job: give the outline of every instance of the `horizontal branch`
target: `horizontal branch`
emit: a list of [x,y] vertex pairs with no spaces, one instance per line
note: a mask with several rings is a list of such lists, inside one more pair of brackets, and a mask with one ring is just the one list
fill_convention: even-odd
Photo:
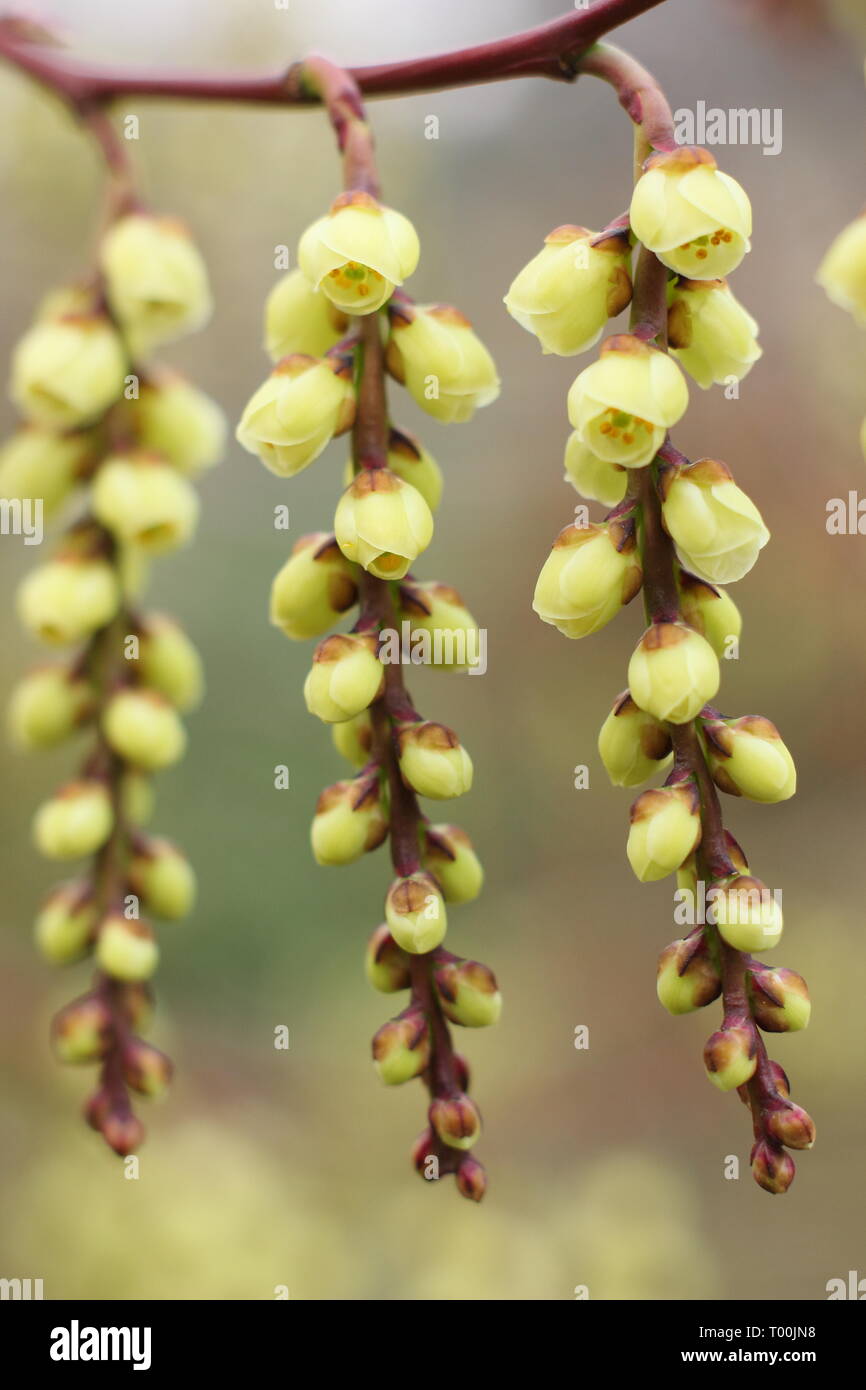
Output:
[[[366,98],[403,96],[519,77],[540,76],[563,81],[575,80],[574,59],[611,30],[659,4],[663,0],[597,0],[591,6],[521,33],[472,47],[406,61],[347,69]],[[295,63],[274,74],[174,72],[92,65],[70,58],[48,42],[35,42],[32,35],[12,16],[0,17],[0,55],[78,109],[128,96],[283,105],[315,105],[321,96],[303,80],[303,64]]]

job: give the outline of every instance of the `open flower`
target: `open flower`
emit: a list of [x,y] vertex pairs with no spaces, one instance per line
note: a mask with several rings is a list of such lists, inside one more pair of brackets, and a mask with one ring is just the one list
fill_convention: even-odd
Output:
[[248,452],[256,454],[271,471],[282,477],[292,476],[308,466],[326,447],[332,438],[350,428],[354,418],[355,402],[350,369],[342,362],[296,354],[282,360],[248,402],[236,431],[237,440]]
[[640,589],[643,575],[637,555],[633,524],[617,521],[584,526],[567,526],[559,535],[537,581],[532,607],[542,620],[554,626],[566,637],[579,638],[594,633],[607,624]]
[[545,353],[570,356],[585,350],[598,340],[608,319],[620,313],[631,301],[630,252],[627,235],[606,237],[596,245],[592,244],[594,233],[580,226],[565,225],[557,228],[546,237],[544,247],[517,276],[504,299],[507,310],[519,324],[537,337]]
[[337,543],[346,557],[380,579],[400,579],[429,544],[433,533],[433,518],[428,504],[417,490],[386,468],[360,470],[343,494],[337,507],[334,524]]
[[597,458],[626,467],[639,467],[650,463],[664,439],[667,430],[681,418],[688,405],[688,390],[682,373],[668,355],[631,335],[618,335],[605,340],[600,357],[577,376],[568,393],[569,418],[581,441]]
[[744,378],[763,353],[756,339],[758,324],[733,295],[724,280],[698,281],[680,278],[673,292],[668,311],[668,339],[671,352],[702,388]]
[[109,301],[136,354],[147,354],[154,347],[199,329],[210,318],[212,303],[205,264],[185,225],[177,219],[133,212],[117,220],[105,234],[100,249],[100,263],[105,277]]
[[632,233],[668,267],[681,275],[695,279],[723,278],[737,267],[750,248],[752,217],[749,199],[737,181],[717,168],[716,161],[706,149],[684,146],[673,151],[653,154],[636,184],[629,209]]
[[665,527],[672,538],[685,568],[714,583],[727,584],[741,579],[753,566],[770,535],[756,506],[735,482],[728,466],[717,460],[703,459],[684,467],[665,470],[662,476],[662,513]]
[[127,363],[121,340],[108,318],[100,313],[37,322],[22,336],[13,353],[10,388],[12,399],[27,419],[51,429],[69,430],[93,423],[122,394]]
[[500,381],[491,355],[473,330],[470,321],[455,308],[441,305],[415,306],[402,305],[390,311],[391,329],[387,352],[388,369],[395,378],[404,385],[420,407],[444,423],[468,421],[476,409],[492,403],[499,395]]
[[410,221],[403,215],[378,203],[371,195],[357,190],[342,194],[334,202],[329,213],[306,230],[299,243],[298,260],[300,268],[314,289],[322,291],[338,309],[347,314],[367,314],[378,309],[416,268],[420,252],[418,237]]

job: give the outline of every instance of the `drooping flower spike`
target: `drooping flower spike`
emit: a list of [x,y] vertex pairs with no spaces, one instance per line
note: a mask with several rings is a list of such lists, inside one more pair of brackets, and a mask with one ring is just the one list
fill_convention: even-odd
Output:
[[[779,895],[750,874],[741,850],[723,828],[717,791],[766,803],[785,800],[796,791],[795,764],[776,727],[762,716],[722,717],[711,705],[721,685],[721,659],[738,654],[741,617],[724,588],[749,573],[770,536],[763,517],[724,463],[706,458],[690,464],[669,439],[689,404],[683,368],[703,388],[741,381],[760,357],[755,319],[734,299],[725,279],[750,248],[751,212],[747,196],[704,149],[674,147],[670,110],[649,75],[616,49],[599,44],[585,59],[585,70],[611,81],[637,125],[641,161],[627,222],[617,218],[613,246],[575,227],[559,229],[513,283],[504,302],[512,316],[537,336],[545,352],[571,355],[592,345],[632,297],[631,330],[607,337],[596,360],[579,372],[567,396],[572,432],[565,451],[566,478],[583,498],[613,509],[604,520],[590,522],[587,508],[560,534],[538,577],[533,606],[540,617],[570,638],[582,638],[609,624],[642,587],[648,625],[628,662],[628,683],[601,728],[598,752],[614,786],[638,787],[657,774],[667,774],[663,785],[640,793],[632,805],[626,855],[637,878],[648,883],[677,874],[678,890],[698,912],[698,879],[706,886],[707,912],[688,935],[668,946],[658,964],[658,999],[673,1015],[693,1011],[723,996],[724,1018],[703,1051],[706,1075],[721,1090],[738,1088],[751,1109],[755,1134],[751,1165],[757,1182],[772,1193],[787,1190],[795,1170],[786,1148],[807,1148],[815,1137],[807,1112],[791,1104],[779,1070],[768,1058],[761,1033],[805,1026],[809,1015],[807,987],[793,972],[768,969],[754,954],[776,948],[783,932]],[[849,232],[821,273],[835,298],[856,306],[856,252],[860,231]],[[639,84],[641,101],[629,99]]]
[[[337,435],[352,429],[352,450],[331,530],[301,537],[273,582],[270,619],[291,639],[320,638],[303,689],[307,710],[332,728],[335,748],[357,771],[325,788],[318,800],[311,830],[312,852],[319,865],[346,866],[389,841],[394,875],[385,895],[384,921],[371,936],[365,963],[370,984],[385,993],[409,992],[409,1003],[372,1038],[374,1073],[388,1086],[421,1079],[429,1092],[428,1127],[414,1149],[414,1163],[427,1180],[454,1173],[460,1193],[478,1202],[487,1186],[483,1166],[468,1152],[480,1134],[480,1114],[468,1094],[468,1071],[453,1047],[449,1026],[479,1027],[497,1022],[502,1000],[490,968],[445,950],[450,905],[471,902],[481,890],[483,871],[467,834],[454,824],[430,824],[418,800],[450,801],[470,791],[473,763],[453,729],[419,716],[403,684],[401,634],[408,621],[414,656],[442,669],[465,670],[478,662],[478,627],[454,588],[417,579],[412,570],[434,540],[434,514],[442,493],[442,473],[424,445],[390,423],[385,394],[385,367],[427,412],[444,423],[467,419],[499,393],[494,361],[463,315],[448,306],[416,306],[400,288],[419,262],[419,240],[408,218],[380,203],[368,129],[349,76],[316,59],[306,75],[333,114],[337,99],[353,108],[352,135],[335,119],[344,152],[346,191],[300,238],[298,271],[289,272],[270,294],[264,335],[272,355],[286,354],[246,407],[236,435],[241,444],[284,478],[308,466]],[[343,615],[353,624],[351,631],[328,632]]]
[[27,752],[55,746],[74,737],[89,739],[79,773],[40,806],[33,819],[34,844],[46,858],[73,865],[74,876],[48,892],[35,921],[36,946],[48,960],[63,967],[88,962],[96,967],[91,987],[54,1017],[52,1043],[60,1061],[98,1066],[100,1077],[85,1107],[86,1119],[119,1155],[135,1152],[145,1133],[130,1096],[156,1097],[166,1089],[173,1071],[169,1058],[142,1038],[151,1012],[150,984],[160,951],[149,917],[178,921],[194,909],[196,882],[192,867],[177,846],[144,830],[152,808],[151,775],[182,757],[187,739],[181,715],[195,709],[203,694],[201,663],[194,646],[171,617],[139,611],[138,602],[149,559],[190,542],[198,519],[198,499],[190,479],[219,461],[226,427],[219,407],[191,384],[146,359],[151,347],[202,326],[211,309],[205,265],[184,227],[175,221],[119,207],[112,189],[108,201],[115,211],[99,246],[100,275],[90,284],[51,293],[12,356],[10,392],[24,418],[19,430],[0,451],[0,486],[6,496],[43,498],[52,515],[78,502],[80,515],[54,544],[52,556],[23,579],[16,598],[19,620],[38,642],[60,653],[60,660],[26,676],[12,693],[8,721],[14,743]]

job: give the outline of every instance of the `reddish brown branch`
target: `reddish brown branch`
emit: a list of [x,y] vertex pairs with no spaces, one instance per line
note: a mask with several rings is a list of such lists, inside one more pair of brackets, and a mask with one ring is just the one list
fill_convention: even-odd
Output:
[[[347,70],[365,97],[394,97],[520,77],[538,76],[569,82],[576,78],[574,59],[614,28],[660,4],[663,0],[599,0],[589,8],[518,34],[452,52]],[[48,44],[29,42],[15,18],[0,19],[0,55],[79,110],[89,103],[110,101],[121,96],[152,97],[280,105],[317,104],[321,96],[304,82],[301,63],[271,74],[230,73],[214,74],[186,71],[163,73],[147,69],[105,67],[72,59]]]

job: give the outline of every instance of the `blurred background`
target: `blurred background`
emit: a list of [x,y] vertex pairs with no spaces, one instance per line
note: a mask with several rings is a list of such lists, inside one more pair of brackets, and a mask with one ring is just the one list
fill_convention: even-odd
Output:
[[[416,572],[456,585],[489,633],[489,672],[479,679],[413,671],[411,687],[424,714],[455,726],[476,760],[476,787],[452,815],[469,830],[488,870],[484,897],[451,913],[449,947],[494,966],[507,1000],[501,1026],[457,1039],[471,1059],[492,1186],[481,1208],[415,1177],[407,1152],[424,1119],[420,1086],[385,1091],[371,1072],[368,1040],[395,1002],[366,987],[361,960],[390,876],[382,853],[348,870],[318,870],[307,843],[317,791],[344,773],[326,730],[307,716],[300,691],[311,648],[286,642],[266,621],[269,584],[294,538],[330,526],[346,448],[339,444],[290,485],[274,478],[237,446],[203,484],[204,515],[195,547],[155,565],[151,601],[180,617],[206,657],[210,698],[193,720],[187,760],[160,779],[155,829],[180,841],[201,873],[200,906],[187,924],[163,926],[155,1041],[177,1059],[177,1084],[150,1112],[137,1182],[77,1117],[89,1074],[54,1066],[45,1038],[51,1012],[86,986],[86,966],[54,973],[35,955],[29,928],[37,902],[59,875],[31,849],[30,814],[81,757],[79,748],[28,759],[0,751],[0,881],[2,885],[0,1276],[43,1278],[46,1298],[272,1299],[276,1285],[311,1299],[567,1299],[583,1284],[594,1299],[823,1299],[827,1280],[866,1269],[862,1180],[866,946],[863,924],[866,539],[826,534],[827,500],[866,490],[857,434],[866,405],[866,336],[813,283],[826,244],[863,205],[865,6],[671,0],[616,36],[658,74],[674,107],[781,108],[784,145],[774,158],[751,145],[714,151],[754,199],[754,249],[733,289],[760,321],[764,354],[733,402],[695,388],[676,442],[688,455],[723,457],[763,511],[774,540],[735,595],[746,619],[740,661],[724,665],[722,709],[771,716],[795,754],[801,779],[796,800],[772,809],[726,800],[727,819],[761,877],[784,890],[786,937],[774,960],[806,975],[815,1005],[809,1033],[770,1040],[820,1133],[787,1198],[769,1198],[749,1175],[750,1126],[736,1096],[720,1096],[703,1079],[700,1051],[719,1011],[672,1020],[655,1001],[655,958],[674,935],[670,884],[639,886],[624,857],[629,795],[609,788],[594,745],[642,624],[637,604],[590,643],[568,643],[530,610],[536,573],[578,499],[562,478],[566,390],[582,362],[548,358],[505,314],[501,295],[553,225],[602,225],[628,205],[632,138],[610,90],[588,78],[571,88],[534,80],[378,103],[372,108],[387,200],[413,218],[423,243],[413,296],[458,304],[491,347],[504,378],[501,400],[463,427],[439,427],[394,390],[395,420],[420,433],[447,478],[434,541]],[[116,107],[141,119],[134,157],[150,204],[189,221],[209,262],[218,309],[210,329],[164,355],[220,400],[232,422],[269,367],[261,345],[263,299],[276,278],[272,255],[326,208],[338,188],[339,168],[322,113],[137,100]],[[47,0],[40,9],[80,55],[121,63],[269,70],[314,49],[357,64],[463,45],[556,17],[558,0],[412,6],[390,1],[156,0],[120,11],[110,0]],[[80,274],[91,258],[101,181],[95,154],[57,102],[13,71],[0,70],[0,242],[4,249],[3,362],[46,289]],[[42,554],[11,536],[0,541],[2,697],[39,653],[12,620],[12,589]],[[272,525],[277,503],[291,506],[291,539]],[[291,790],[273,790],[274,765],[289,765]],[[590,767],[590,789],[573,789],[576,765]],[[290,1028],[290,1051],[273,1049],[277,1025]],[[590,1050],[574,1050],[574,1029],[589,1026]],[[725,1180],[726,1155],[740,1158],[740,1180]],[[425,139],[427,116],[439,117],[439,140]]]

